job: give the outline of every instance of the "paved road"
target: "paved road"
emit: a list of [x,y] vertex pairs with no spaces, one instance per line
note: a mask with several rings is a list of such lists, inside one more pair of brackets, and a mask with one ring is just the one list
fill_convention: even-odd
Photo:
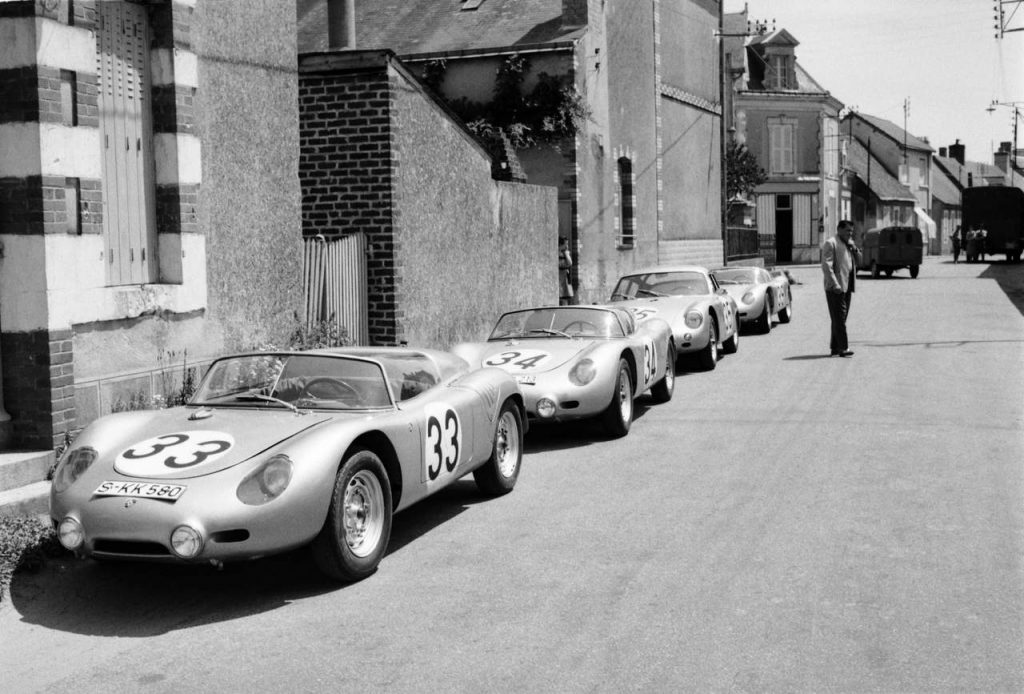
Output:
[[431,692],[812,691],[1024,691],[1024,438],[1024,267],[960,265],[929,259],[918,278],[861,279],[850,316],[853,359],[827,358],[827,314],[817,269],[796,268],[795,320],[765,336],[743,336],[738,355],[725,357],[714,372],[682,375],[670,404],[644,407],[628,438],[606,442],[588,425],[532,430],[518,488],[508,497],[485,502],[468,480],[397,517],[392,550],[374,578],[340,589],[323,581],[302,553],[222,571],[62,562],[37,575],[19,575],[0,611],[0,680],[10,692],[345,691]]

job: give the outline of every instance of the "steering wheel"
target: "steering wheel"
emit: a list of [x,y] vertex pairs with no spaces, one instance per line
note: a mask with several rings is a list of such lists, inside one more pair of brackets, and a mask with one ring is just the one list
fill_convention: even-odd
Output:
[[303,387],[302,396],[319,400],[325,399],[346,401],[355,404],[362,403],[362,397],[359,391],[349,384],[336,378],[328,377],[316,377],[307,382]]
[[563,332],[570,333],[595,334],[598,332],[596,326],[589,322],[581,320],[577,320],[568,324],[564,327]]

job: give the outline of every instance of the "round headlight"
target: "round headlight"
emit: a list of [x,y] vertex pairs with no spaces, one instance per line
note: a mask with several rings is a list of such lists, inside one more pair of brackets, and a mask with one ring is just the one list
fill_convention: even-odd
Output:
[[556,406],[554,402],[548,398],[541,398],[537,403],[537,414],[542,418],[549,418],[555,415]]
[[576,363],[570,371],[569,376],[570,381],[575,385],[580,386],[585,386],[595,378],[597,371],[593,360],[586,358]]
[[277,454],[243,479],[238,488],[236,494],[239,500],[248,505],[258,505],[266,503],[280,496],[288,486],[292,478],[293,465],[291,460],[284,454]]
[[174,529],[170,538],[171,547],[175,554],[184,559],[190,559],[196,557],[201,551],[203,544],[202,536],[197,530],[189,526],[181,525]]
[[745,304],[752,304],[755,300],[753,292],[745,292],[741,298],[741,302]]
[[685,322],[688,328],[695,329],[700,327],[703,321],[703,314],[699,311],[688,311],[685,316]]
[[88,468],[95,460],[97,456],[97,451],[90,447],[82,447],[71,450],[64,458],[55,472],[53,482],[53,488],[56,493],[61,493],[67,490]]
[[62,519],[58,527],[57,533],[60,544],[67,549],[73,551],[78,549],[84,543],[84,532],[80,523],[74,518],[69,516]]

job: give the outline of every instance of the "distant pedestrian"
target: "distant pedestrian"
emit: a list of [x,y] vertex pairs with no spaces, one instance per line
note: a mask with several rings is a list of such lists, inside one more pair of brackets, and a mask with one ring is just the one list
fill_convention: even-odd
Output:
[[571,305],[574,295],[573,289],[571,283],[571,275],[570,271],[573,264],[571,255],[568,248],[568,240],[564,237],[559,237],[558,254],[559,282],[559,305]]
[[837,234],[827,239],[821,246],[821,262],[824,278],[824,284],[831,325],[830,356],[852,357],[854,353],[849,348],[846,323],[855,282],[855,274],[860,252],[851,239],[854,227],[852,221],[842,219],[837,226]]
[[986,246],[988,233],[985,227],[984,222],[978,226],[976,233],[976,238],[978,242],[978,251],[981,261],[985,263],[985,257],[987,250]]
[[954,260],[954,264],[958,263],[959,256],[961,251],[962,233],[962,229],[960,225],[957,226],[951,237],[952,251]]

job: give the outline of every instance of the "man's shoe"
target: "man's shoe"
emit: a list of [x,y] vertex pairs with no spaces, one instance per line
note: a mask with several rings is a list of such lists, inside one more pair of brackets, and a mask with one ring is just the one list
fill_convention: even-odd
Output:
[[854,352],[849,350],[846,350],[839,352],[838,356],[843,357],[852,357],[854,354]]

